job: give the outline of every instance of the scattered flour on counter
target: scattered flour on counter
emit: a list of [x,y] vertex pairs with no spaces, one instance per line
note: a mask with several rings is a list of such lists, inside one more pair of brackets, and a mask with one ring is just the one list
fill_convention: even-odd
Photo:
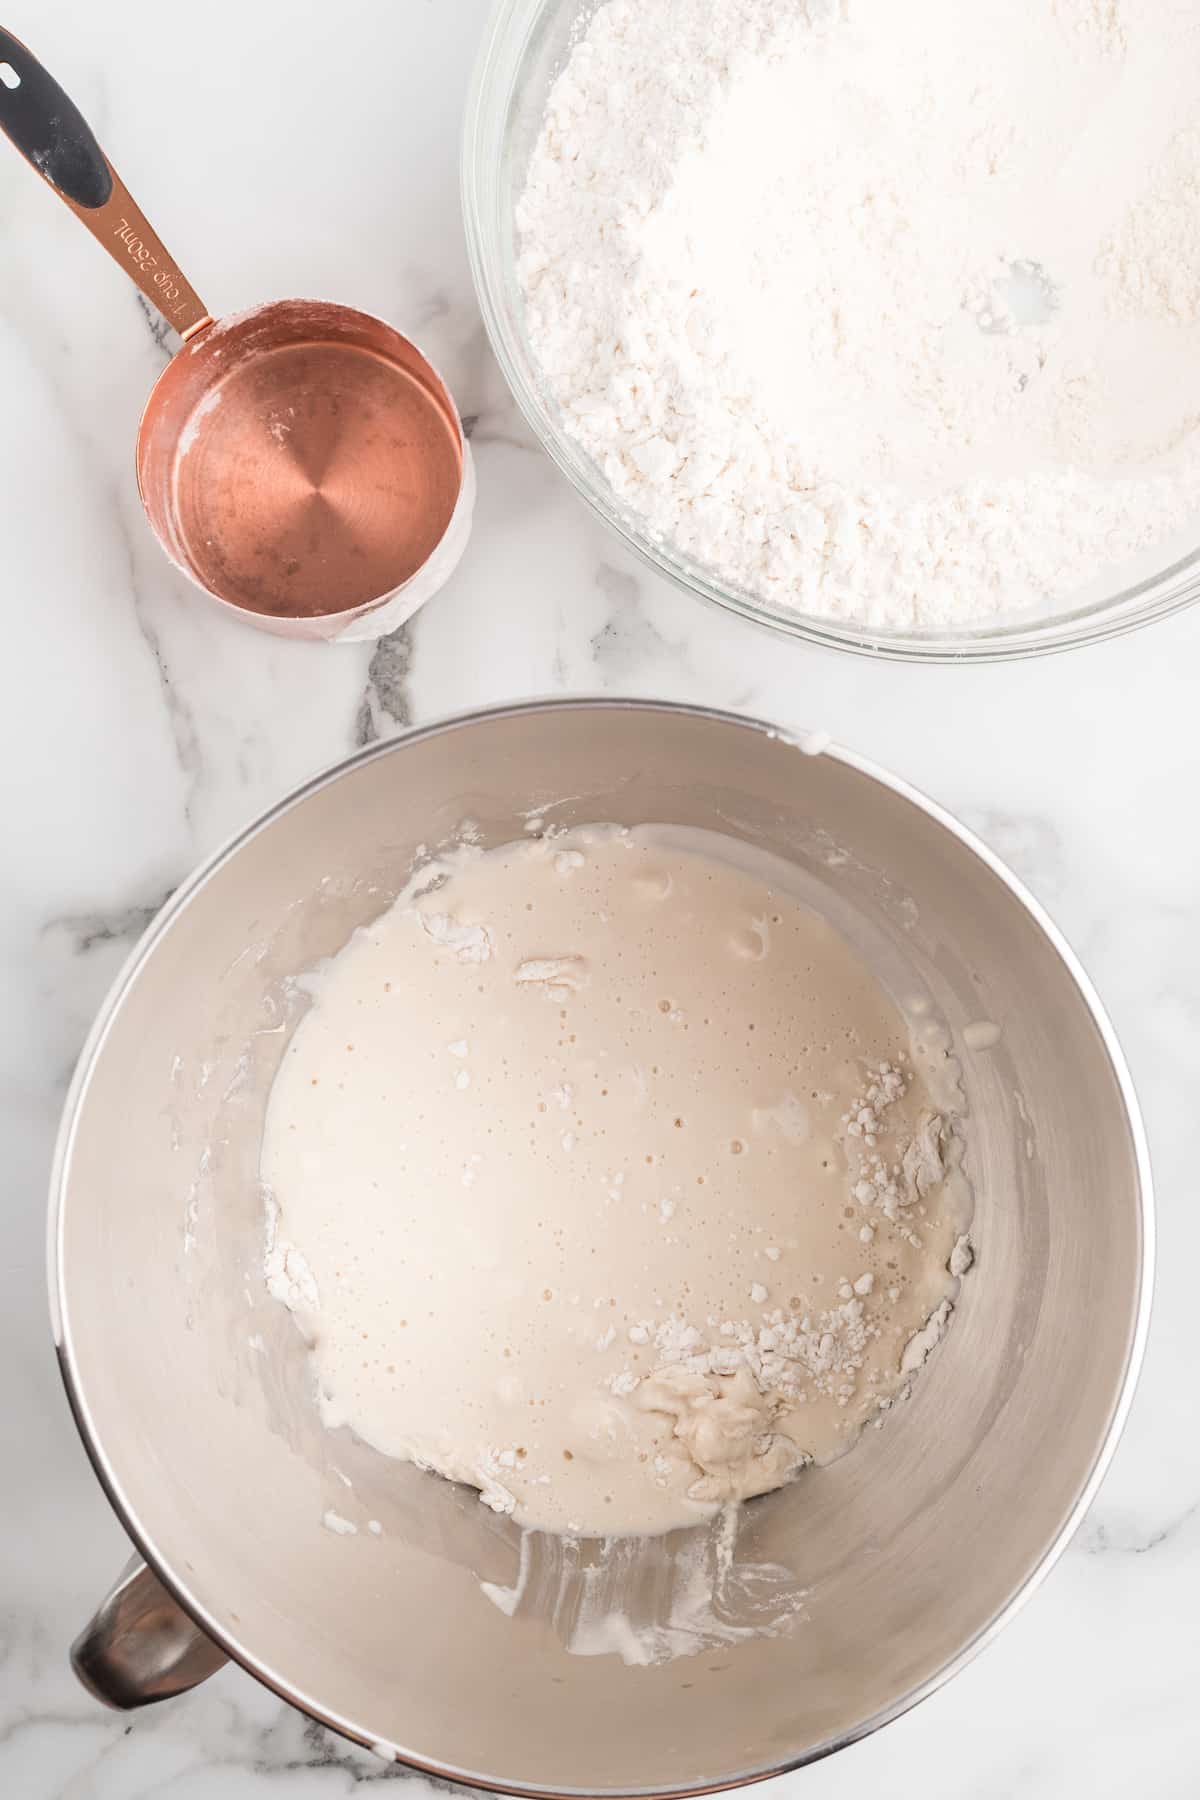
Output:
[[553,85],[516,214],[528,336],[568,432],[595,461],[618,501],[660,541],[766,603],[885,629],[943,628],[1074,599],[1088,583],[1128,581],[1134,565],[1200,516],[1200,10],[1167,0],[825,0],[610,0],[595,12]]

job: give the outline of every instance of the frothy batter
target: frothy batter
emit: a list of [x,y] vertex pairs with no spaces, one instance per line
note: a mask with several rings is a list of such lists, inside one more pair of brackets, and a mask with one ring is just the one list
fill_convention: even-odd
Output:
[[761,873],[738,865],[719,836],[667,828],[594,827],[440,860],[312,980],[313,998],[273,1088],[261,1161],[272,1202],[266,1277],[310,1338],[323,1418],[379,1448],[477,1486],[485,1502],[533,1527],[582,1534],[655,1532],[705,1519],[722,1503],[777,1487],[808,1461],[834,1458],[893,1397],[943,1328],[964,1262],[952,1142],[895,1006],[842,936]]

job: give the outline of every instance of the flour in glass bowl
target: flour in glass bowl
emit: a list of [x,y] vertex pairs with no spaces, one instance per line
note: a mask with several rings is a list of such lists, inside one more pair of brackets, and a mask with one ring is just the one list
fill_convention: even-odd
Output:
[[517,213],[520,273],[530,342],[568,433],[596,463],[618,501],[652,536],[733,586],[773,606],[887,630],[940,630],[1072,603],[1092,587],[1108,594],[1173,560],[1200,510],[1200,8],[1164,0],[760,0],[608,0],[589,18],[553,86]]

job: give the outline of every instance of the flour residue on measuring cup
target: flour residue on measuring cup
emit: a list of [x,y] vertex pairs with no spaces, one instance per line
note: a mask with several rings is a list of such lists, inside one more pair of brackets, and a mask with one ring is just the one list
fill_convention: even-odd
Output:
[[221,403],[223,398],[222,389],[215,387],[204,395],[192,411],[180,434],[178,442],[178,454],[181,458],[187,455],[199,438],[204,422],[217,408]]

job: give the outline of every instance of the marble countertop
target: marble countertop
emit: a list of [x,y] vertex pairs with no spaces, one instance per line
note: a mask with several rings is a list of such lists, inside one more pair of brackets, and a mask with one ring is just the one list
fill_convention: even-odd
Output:
[[372,648],[280,643],[218,615],[168,568],[143,524],[131,451],[141,401],[167,354],[159,327],[77,224],[0,143],[0,555],[8,645],[0,677],[5,867],[0,913],[5,1005],[0,1098],[5,1159],[0,1297],[0,1792],[14,1800],[331,1800],[369,1782],[409,1779],[323,1733],[231,1668],[186,1699],[128,1718],[102,1712],[72,1681],[66,1646],[124,1559],[124,1544],[71,1425],[52,1356],[43,1280],[43,1200],[57,1116],[88,1022],[132,940],[197,858],[301,779],[360,744],[453,709],[535,693],[592,691],[688,698],[823,729],[916,782],[986,837],[1046,903],[1096,978],[1125,1043],[1146,1112],[1160,1195],[1161,1260],[1150,1353],[1128,1432],[1089,1520],[1050,1580],[991,1649],[934,1698],[868,1742],[782,1783],[813,1800],[920,1794],[924,1800],[1115,1800],[1133,1790],[1163,1800],[1200,1792],[1200,1433],[1196,1433],[1197,1093],[1200,1089],[1200,846],[1192,810],[1200,776],[1200,610],[1108,646],[1034,663],[981,669],[899,669],[794,646],[686,598],[624,556],[529,440],[489,355],[469,281],[459,216],[456,160],[462,96],[487,0],[344,0],[321,15],[277,0],[208,0],[200,26],[147,0],[83,7],[58,0],[12,0],[5,22],[61,74],[144,207],[212,307],[224,311],[296,290],[351,301],[394,318],[435,356],[473,425],[481,495],[472,547],[449,587],[408,627]]

